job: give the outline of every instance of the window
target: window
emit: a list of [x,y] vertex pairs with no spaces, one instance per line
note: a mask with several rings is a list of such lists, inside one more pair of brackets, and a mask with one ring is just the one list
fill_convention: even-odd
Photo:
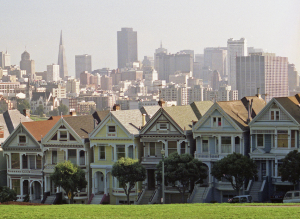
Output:
[[264,135],[262,134],[257,134],[257,147],[264,147]]
[[105,160],[106,159],[105,152],[105,146],[99,146],[99,158],[97,159],[101,160]]
[[12,153],[11,156],[11,168],[14,169],[20,169],[20,157],[18,153]]
[[108,126],[108,132],[112,133],[110,132],[116,132],[116,127],[114,126]]
[[168,156],[173,153],[176,152],[177,152],[177,142],[175,141],[168,141]]
[[52,164],[57,164],[57,151],[52,151]]
[[22,168],[24,169],[28,169],[28,163],[27,158],[29,158],[25,155],[22,155]]
[[41,169],[42,167],[42,157],[38,155],[36,157],[36,169]]
[[278,130],[277,133],[277,147],[282,148],[287,148],[288,146],[288,131],[286,130]]
[[279,110],[271,110],[271,120],[279,120]]
[[149,151],[150,149],[150,156],[155,156],[155,142],[150,142]]
[[12,189],[17,193],[15,194],[20,195],[21,194],[20,191],[20,179],[12,179]]
[[185,142],[182,142],[181,144],[180,151],[181,155],[182,154],[186,153],[185,148]]
[[158,123],[159,127],[159,130],[167,130],[168,128],[168,123]]
[[77,158],[76,151],[77,153],[76,149],[69,149],[68,152],[68,160],[72,162],[70,163],[77,164]]
[[295,192],[294,195],[294,197],[299,197],[300,196],[300,192]]
[[216,145],[215,143],[216,147],[216,152],[218,155],[219,151],[219,140],[217,136],[216,141]]
[[208,151],[208,140],[202,140],[202,153],[207,153]]
[[112,162],[114,159],[114,147],[112,147]]
[[221,117],[213,117],[213,127],[221,127],[222,126]]
[[63,141],[67,141],[68,137],[68,135],[67,131],[61,131],[59,132],[60,134],[60,139],[58,140]]
[[133,159],[134,158],[133,155],[133,147],[131,144],[128,148],[128,157]]
[[24,135],[19,135],[19,145],[24,146],[22,145],[26,144],[26,136]]
[[221,153],[231,153],[231,137],[221,137]]
[[291,146],[292,148],[296,146],[295,145],[296,140],[295,139],[296,135],[296,131],[295,130],[291,130]]
[[125,157],[125,145],[117,145],[117,158],[118,160],[123,157]]
[[83,151],[81,150],[79,154],[80,154],[80,159],[79,157],[80,161],[80,165],[85,165],[85,151]]

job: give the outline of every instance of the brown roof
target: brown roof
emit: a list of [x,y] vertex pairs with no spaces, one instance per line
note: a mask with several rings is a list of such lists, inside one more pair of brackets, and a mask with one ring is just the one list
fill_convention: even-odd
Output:
[[299,108],[300,101],[299,94],[294,95],[296,96],[285,97],[281,97],[275,98],[276,100],[299,124],[300,122],[300,106]]
[[64,118],[65,120],[80,137],[85,139],[89,137],[88,134],[92,132],[94,129],[94,119],[93,115],[86,115],[82,116],[73,116]]
[[[42,137],[46,136],[46,135],[51,129],[59,120],[62,117],[60,116],[53,116],[46,120],[40,121],[24,122],[22,123],[25,127],[31,134],[36,140],[40,142]],[[68,117],[68,115],[66,116],[62,116],[64,117]]]

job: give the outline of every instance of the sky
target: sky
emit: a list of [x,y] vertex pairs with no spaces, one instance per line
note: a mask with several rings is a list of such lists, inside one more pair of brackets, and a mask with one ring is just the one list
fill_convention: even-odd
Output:
[[194,50],[196,54],[203,54],[204,47],[211,47],[226,46],[229,38],[239,39],[245,37],[249,47],[262,48],[266,51],[275,53],[279,56],[288,57],[290,63],[294,63],[300,73],[300,0],[294,0],[184,0],[174,0],[170,1],[160,0],[51,0],[29,0],[25,1],[11,0],[0,0],[0,51],[7,51],[11,56],[11,64],[19,65],[22,53],[26,49],[36,64],[36,71],[46,71],[46,66],[53,63],[57,64],[60,32],[62,29],[69,75],[75,75],[75,55],[87,54],[92,55],[92,68],[97,69],[106,67],[113,69],[117,67],[117,32],[123,27],[132,27],[138,36],[138,52],[139,60],[142,61],[144,56],[153,56],[156,48],[160,46],[161,40],[164,47],[171,53],[175,53],[181,50],[188,49]]

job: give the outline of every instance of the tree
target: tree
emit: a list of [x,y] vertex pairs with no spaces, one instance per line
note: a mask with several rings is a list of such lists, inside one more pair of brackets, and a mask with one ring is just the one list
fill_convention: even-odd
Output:
[[54,109],[54,110],[49,112],[50,115],[53,116],[58,116],[59,114],[59,113],[58,109]]
[[56,186],[59,186],[63,188],[67,194],[71,193],[71,197],[70,202],[73,203],[74,195],[82,189],[86,187],[87,183],[87,182],[85,178],[85,172],[79,167],[78,166],[73,164],[69,161],[66,161],[62,163],[59,163],[55,166],[54,173],[52,173],[50,177]]
[[211,173],[214,177],[220,181],[223,177],[224,178],[230,182],[234,190],[239,194],[240,190],[242,187],[245,180],[253,178],[257,173],[257,167],[254,161],[248,157],[238,153],[233,152],[235,153],[231,154],[230,154],[213,164],[212,170]]
[[17,99],[17,109],[21,112],[19,113],[23,113],[23,110],[26,109],[31,109],[30,103],[25,99]]
[[35,115],[40,115],[38,116],[42,117],[44,113],[44,109],[43,105],[39,105],[35,111]]
[[[168,156],[168,158],[164,159],[164,173],[165,181],[166,185],[170,184],[174,186],[176,181],[180,182],[181,186],[177,186],[177,188],[181,194],[182,200],[184,203],[184,197],[186,192],[189,187],[190,183],[194,183],[196,184],[203,183],[203,179],[207,177],[206,169],[202,162],[197,159],[195,159],[192,155],[188,154],[182,154],[180,155],[176,152]],[[161,160],[157,167],[157,179],[162,182],[162,162]]]
[[115,162],[112,168],[112,176],[116,177],[119,182],[119,185],[123,188],[125,193],[127,197],[127,202],[128,206],[130,204],[130,200],[129,198],[131,190],[133,189],[137,181],[144,181],[146,177],[146,169],[136,160],[129,158],[125,158],[121,157],[116,163]]
[[64,115],[68,115],[69,111],[68,107],[66,105],[62,104],[59,105],[61,106],[58,106],[59,115],[61,115],[61,113]]
[[299,181],[300,177],[300,153],[296,150],[289,152],[282,161],[282,165],[279,168],[279,170],[281,174],[281,180],[284,181],[288,181],[294,184],[294,188]]
[[5,187],[0,187],[0,200],[1,204],[2,202],[15,201],[17,200],[17,195],[15,191],[14,190],[4,186]]

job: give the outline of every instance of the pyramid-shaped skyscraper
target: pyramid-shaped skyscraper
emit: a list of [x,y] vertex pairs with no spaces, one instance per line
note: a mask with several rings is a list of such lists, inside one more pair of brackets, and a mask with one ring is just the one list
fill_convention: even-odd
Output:
[[58,64],[60,67],[60,72],[59,74],[62,79],[66,79],[64,78],[68,76],[67,64],[66,60],[65,49],[63,43],[62,36],[62,32],[61,30],[60,40],[59,49],[58,60]]

